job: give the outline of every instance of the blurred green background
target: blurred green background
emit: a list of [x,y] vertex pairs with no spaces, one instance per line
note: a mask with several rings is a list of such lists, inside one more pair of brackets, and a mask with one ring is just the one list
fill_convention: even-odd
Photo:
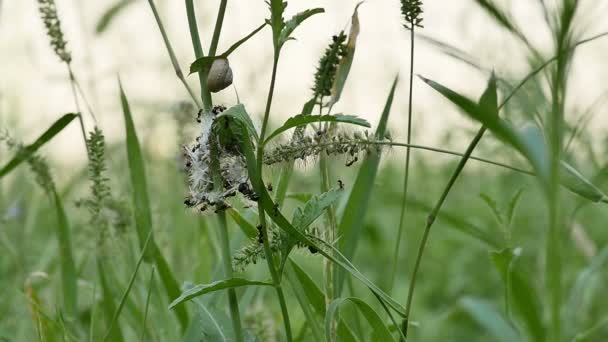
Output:
[[[113,193],[129,212],[131,192],[116,78],[119,73],[132,103],[134,117],[145,156],[156,238],[179,282],[206,283],[221,278],[218,255],[211,242],[218,239],[214,215],[200,217],[182,205],[186,191],[178,146],[191,142],[196,133],[194,113],[181,111],[187,96],[175,77],[146,2],[133,0],[100,32],[95,31],[112,2],[57,1],[77,69],[108,137],[108,174]],[[530,298],[544,302],[544,246],[547,227],[547,207],[536,179],[497,167],[470,161],[448,198],[432,234],[422,265],[413,311],[415,324],[411,332],[414,341],[489,341],[497,338],[466,306],[468,299],[487,301],[499,312],[505,312],[504,285],[490,255],[508,247],[519,253],[512,265],[531,285]],[[55,229],[54,208],[24,166],[0,182],[0,341],[37,341],[35,311],[57,318],[60,287]],[[33,1],[1,1],[0,6],[0,129],[7,129],[12,136],[29,143],[62,114],[74,110],[65,70],[50,50]],[[514,83],[534,66],[516,39],[500,28],[471,1],[428,1],[425,5],[425,28],[419,32],[416,71],[472,96],[481,92],[490,69]],[[358,115],[376,124],[392,78],[400,71],[401,79],[389,127],[396,141],[404,141],[407,99],[406,71],[409,64],[407,35],[400,25],[399,1],[368,1],[361,9],[361,37],[348,85],[335,112]],[[590,204],[568,192],[561,191],[564,305],[562,310],[565,334],[570,338],[608,319],[606,291],[608,252],[608,212],[604,204]],[[608,144],[605,113],[608,41],[598,41],[580,49],[570,71],[566,140],[573,139],[565,158],[602,189],[608,189]],[[93,296],[96,280],[93,251],[96,244],[87,211],[75,204],[87,195],[86,154],[75,123],[41,151],[48,158],[71,224],[79,277],[81,319],[90,320],[95,310]],[[275,127],[286,118],[298,112],[310,93],[314,68],[331,36],[346,26],[356,1],[314,1],[290,1],[290,12],[321,5],[328,12],[302,27],[282,58],[272,122]],[[380,288],[388,290],[402,197],[404,148],[395,147],[385,152],[354,264]],[[407,215],[398,271],[391,295],[404,304],[411,270],[426,218],[459,160],[455,157],[414,150]],[[418,80],[415,84],[414,142],[462,152],[478,126]],[[259,122],[271,67],[271,42],[268,30],[243,46],[231,61],[239,97]],[[127,214],[125,223],[108,234],[103,249],[111,267],[108,277],[117,299],[126,286],[138,256],[133,225]],[[271,289],[239,290],[244,324],[264,341],[277,340],[281,333],[279,308]],[[499,1],[540,50],[551,56],[551,37],[536,1]],[[268,16],[263,1],[230,2],[220,51]],[[501,114],[516,123],[537,119],[548,103],[546,84],[541,79],[527,86]],[[193,61],[183,2],[157,1],[183,68]],[[147,333],[151,341],[177,341],[180,335],[159,284],[153,283]],[[138,338],[142,311],[146,300],[149,265],[143,265],[120,320],[127,341]],[[577,37],[583,38],[608,29],[602,19],[608,12],[606,2],[584,2],[577,18]],[[526,163],[489,134],[474,154],[528,169]],[[314,161],[299,164],[290,192],[308,192],[319,187],[318,169]],[[206,40],[212,28],[217,1],[200,1],[200,32]],[[294,259],[321,284],[322,258],[298,251]],[[342,180],[349,192],[359,164],[347,168],[341,158],[333,159],[334,181]],[[448,55],[429,38],[447,42],[473,57],[482,71]],[[290,291],[286,289],[291,318],[297,333],[305,319]],[[354,280],[349,290],[378,307],[371,292]],[[248,239],[231,221],[232,251],[239,249]],[[247,278],[269,278],[264,262],[246,269]],[[202,298],[206,306],[222,310],[227,304],[222,294]],[[588,341],[607,341],[608,327],[600,324]],[[215,100],[228,106],[236,102],[235,92],[229,88]],[[0,145],[0,165],[6,163],[13,154]],[[253,222],[257,210],[237,205]],[[279,174],[279,167],[266,172],[269,182]],[[301,203],[289,199],[286,213]],[[505,224],[511,208],[513,213],[511,224]],[[358,319],[346,311],[347,320]]]

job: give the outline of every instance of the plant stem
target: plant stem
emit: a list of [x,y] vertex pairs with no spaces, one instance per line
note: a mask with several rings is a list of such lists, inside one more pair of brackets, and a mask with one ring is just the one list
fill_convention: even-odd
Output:
[[[405,170],[403,190],[403,200],[401,208],[398,232],[393,257],[393,269],[391,273],[391,278],[389,282],[389,288],[388,293],[391,293],[393,287],[398,263],[399,253],[401,242],[406,208],[408,189],[410,162],[410,157],[411,147],[408,146],[406,150]],[[414,67],[415,36],[414,31],[415,25],[411,25],[410,34],[410,43],[411,47],[410,52],[410,63],[409,86],[408,116],[407,131],[407,144],[411,144],[412,119],[413,103],[413,89]]]
[[[148,1],[153,12],[170,58],[177,76],[182,82],[198,108],[203,108],[185,79],[173,50],[155,6],[153,0]],[[228,235],[228,230],[225,213],[224,211],[219,211],[218,216],[220,228],[220,237],[222,241],[222,255],[224,269],[226,274],[232,276],[232,269]],[[186,0],[186,5],[190,31],[193,47],[197,57],[203,57],[203,53],[200,41],[194,8],[192,0]],[[232,322],[235,332],[235,337],[237,342],[243,341],[243,336],[236,293],[234,289],[228,289],[228,296]],[[216,46],[220,36],[227,0],[222,0],[218,17],[213,35],[212,46]],[[206,77],[206,73],[199,73],[199,81],[201,84],[201,96],[206,110],[212,108],[212,99],[205,82]],[[217,160],[217,148],[212,148],[211,165],[215,185],[220,177],[219,172],[219,166]],[[210,57],[215,54],[215,49],[210,49]]]
[[[185,0],[186,7],[190,34],[193,47],[196,59],[204,57],[204,53],[202,47],[201,40],[199,35],[198,28],[195,11],[193,3],[193,0]],[[206,80],[208,71],[204,70],[199,73],[199,79],[201,91],[201,98],[203,102],[203,106],[205,110],[209,110],[212,106],[212,100],[211,95],[207,88]]]
[[145,340],[146,324],[148,314],[150,301],[151,297],[155,270],[154,266],[152,266],[151,271],[147,294],[143,320],[142,326],[141,341],[142,342],[146,341]]
[[[231,260],[230,246],[229,242],[227,224],[225,212],[222,211],[217,214],[219,220],[220,230],[220,239],[222,255],[222,261],[226,279],[229,279],[233,277],[233,273],[232,269]],[[233,288],[232,291],[228,291],[229,305],[234,328],[236,341],[243,341],[243,336],[240,318],[240,314],[238,305],[238,301],[236,295],[236,293]]]
[[[429,216],[429,220],[426,227],[419,249],[412,276],[406,307],[406,316],[404,320],[402,328],[406,337],[411,308],[411,304],[418,270],[420,262],[430,229],[442,205],[454,182],[464,167],[472,152],[487,128],[482,127],[477,134],[467,149],[459,164],[442,195],[438,204]],[[517,86],[509,93],[498,107],[498,110],[502,109],[507,103],[529,80],[533,78],[552,62],[560,59],[566,53],[570,53],[580,46],[606,36],[608,36],[608,32],[605,32],[577,42],[568,47],[559,44],[557,54],[543,63],[523,78]],[[560,328],[559,315],[559,306],[560,300],[557,294],[560,291],[558,287],[551,295],[552,301],[552,324],[558,329]],[[557,205],[550,202],[550,230],[558,228],[552,228],[551,224],[556,222],[558,217],[552,217],[557,215]],[[550,239],[546,251],[547,256],[556,253],[559,257],[559,250],[557,250],[557,246],[551,247]],[[549,238],[558,239],[558,235],[559,231],[548,232]],[[555,271],[559,274],[560,270],[559,260],[553,260],[556,264],[551,265],[557,268]],[[559,178],[554,176],[551,182],[559,182]],[[555,186],[552,188],[559,188]]]
[[[258,211],[260,224],[263,237],[265,257],[270,271],[277,294],[281,308],[286,333],[287,341],[292,341],[291,327],[287,308],[281,285],[281,281],[280,276],[277,270],[269,243],[265,213],[261,205],[258,204]],[[279,51],[275,50],[273,61],[273,66],[270,85],[267,100],[260,136],[260,141],[264,140],[267,128],[276,80],[277,71],[279,56]],[[262,169],[264,149],[262,145],[258,143],[257,150],[257,168],[259,171],[259,179],[261,184],[262,178]]]
[[215,56],[223,23],[224,18],[227,5],[227,0],[222,0],[219,7],[216,22],[212,39],[209,50],[209,56],[211,57]]
[[[303,151],[312,147],[319,148],[324,148],[343,144],[368,145],[396,147],[409,147],[413,149],[417,149],[445,154],[462,157],[464,154],[459,152],[422,145],[410,144],[397,142],[381,141],[357,140],[351,140],[345,143],[341,142],[315,143],[314,145],[307,145],[291,148],[290,151],[294,153]],[[509,165],[484,158],[471,155],[469,159],[496,166],[511,170],[520,173],[535,176],[534,172]]]
[[473,151],[483,136],[486,130],[484,125],[478,132],[465,152],[439,199],[435,206],[427,218],[427,222],[419,248],[412,275],[407,297],[405,317],[402,328],[405,338],[407,334],[412,301],[413,298],[417,275],[424,250],[432,226],[451,189],[465,166]]
[[153,0],[147,0],[153,13],[157,24],[161,33],[163,40],[170,58],[176,74],[179,79],[183,84],[187,91],[198,108],[201,108],[201,105],[191,88],[187,82],[180,67],[169,39],[167,35],[157,10]]

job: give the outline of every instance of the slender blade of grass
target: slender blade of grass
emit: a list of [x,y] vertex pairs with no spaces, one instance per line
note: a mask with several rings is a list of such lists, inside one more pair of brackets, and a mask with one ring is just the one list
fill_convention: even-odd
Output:
[[[352,260],[355,253],[356,247],[361,237],[364,221],[372,191],[380,160],[380,154],[370,154],[366,159],[361,166],[342,216],[342,219],[338,227],[338,233],[341,238],[339,244],[339,248],[348,260]],[[391,88],[379,123],[375,134],[377,139],[383,139],[385,135],[389,116],[397,83],[396,77]],[[336,270],[335,282],[334,286],[337,296],[341,293],[344,281],[344,271]]]
[[[133,204],[136,229],[140,244],[141,249],[143,252],[146,238],[152,231],[152,222],[143,157],[132,117],[128,100],[122,86],[119,80],[120,96],[123,110],[125,125],[127,145],[127,151],[129,170],[133,192]],[[150,245],[144,255],[145,260],[149,262],[155,261],[159,276],[165,287],[169,300],[172,300],[180,295],[179,286],[166,260],[152,238]],[[176,314],[182,329],[186,329],[188,325],[188,316],[185,308],[178,308]]]
[[6,175],[14,169],[20,164],[25,161],[45,144],[48,142],[64,129],[73,119],[79,116],[79,114],[70,113],[64,115],[56,121],[33,143],[25,147],[12,158],[5,166],[0,169],[0,179]]
[[325,321],[326,331],[326,341],[331,342],[331,338],[329,334],[331,322],[334,316],[337,312],[340,306],[345,303],[348,302],[352,303],[366,319],[372,328],[371,335],[372,341],[396,341],[386,325],[379,316],[374,309],[373,309],[366,303],[360,299],[355,297],[350,297],[348,298],[339,298],[333,301],[328,307]]
[[112,320],[110,321],[108,329],[103,339],[104,342],[109,340],[114,325],[118,324],[118,318],[127,300],[129,294],[135,281],[138,271],[145,257],[147,248],[152,241],[152,231],[150,231],[145,241],[141,252],[135,267],[134,271],[133,271],[126,289],[121,297],[121,299],[117,308],[113,315]]
[[[105,321],[106,321],[108,327],[110,327],[110,323],[112,320],[113,316],[116,311],[116,307],[114,303],[114,296],[111,289],[106,276],[106,272],[104,268],[103,260],[98,258],[96,260],[100,284],[102,292],[102,301],[101,303]],[[112,341],[120,342],[124,341],[123,334],[121,330],[120,325],[116,324],[109,330],[108,329],[109,337]]]
[[59,254],[63,295],[63,304],[65,312],[74,319],[77,315],[78,304],[77,306],[78,296],[77,275],[71,242],[70,225],[61,200],[56,190],[53,190],[53,200],[55,207],[57,218],[57,235],[59,243]]

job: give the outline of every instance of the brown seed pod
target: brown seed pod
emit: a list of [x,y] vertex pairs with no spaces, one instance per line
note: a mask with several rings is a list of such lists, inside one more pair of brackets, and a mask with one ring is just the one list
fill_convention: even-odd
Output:
[[221,91],[227,87],[232,84],[233,78],[233,74],[228,61],[226,58],[218,58],[213,61],[211,66],[207,78],[207,86],[209,90],[214,93]]

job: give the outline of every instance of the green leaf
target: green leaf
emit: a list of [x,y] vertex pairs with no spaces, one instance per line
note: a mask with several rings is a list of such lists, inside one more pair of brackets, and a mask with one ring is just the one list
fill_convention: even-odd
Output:
[[[105,322],[109,325],[112,320],[113,316],[116,311],[116,307],[114,303],[114,295],[107,279],[106,271],[104,268],[103,260],[97,256],[96,260],[98,273],[100,284],[102,288],[102,293],[101,304],[104,316]],[[109,338],[113,341],[120,342],[124,341],[123,335],[121,330],[120,325],[116,324],[109,330]]]
[[169,305],[169,309],[172,309],[178,305],[205,294],[217,291],[239,287],[256,285],[263,286],[274,286],[270,283],[257,281],[253,281],[241,278],[230,278],[232,279],[219,280],[209,284],[203,284],[197,285],[185,291]]
[[[338,229],[338,233],[341,237],[339,244],[339,248],[348,260],[352,260],[357,244],[361,237],[364,221],[372,191],[380,160],[380,154],[375,153],[373,154],[368,154],[361,166],[359,172],[352,188],[353,189],[347,202]],[[391,88],[378,126],[375,134],[376,138],[382,139],[385,135],[389,116],[397,83],[396,77]],[[335,287],[340,294],[344,280],[344,272],[337,270]]]
[[223,56],[219,55],[215,56],[206,56],[196,59],[190,66],[189,73],[190,75],[194,73],[200,72],[211,66],[214,60],[224,58]]
[[33,154],[65,128],[71,121],[80,114],[71,113],[64,115],[54,123],[33,143],[25,147],[12,158],[0,171],[0,178],[4,177],[21,163],[25,161]]
[[309,9],[296,14],[284,24],[278,38],[279,46],[282,46],[287,40],[292,39],[291,35],[298,26],[307,19],[316,14],[323,13],[325,12],[323,8],[316,8],[312,9]]
[[134,0],[120,0],[108,8],[103,14],[96,24],[95,33],[99,35],[107,30],[113,20],[126,8],[131,4],[135,2]]
[[331,99],[328,105],[332,106],[339,101],[351,68],[354,59],[357,40],[360,30],[360,24],[358,16],[358,8],[364,1],[360,1],[356,6],[352,15],[351,22],[351,26],[346,47],[346,53],[340,60],[340,62],[337,68],[336,75],[331,92]]
[[362,314],[371,326],[372,330],[372,341],[395,341],[389,330],[377,313],[366,303],[358,298],[350,297],[348,298],[339,298],[332,301],[328,308],[325,321],[326,333],[326,341],[331,342],[330,329],[332,319],[336,312],[342,304],[349,302],[353,304]]
[[514,194],[509,202],[507,210],[507,218],[506,216],[507,221],[507,225],[509,225],[512,223],[517,205],[518,204],[522,194],[523,194],[523,189],[524,188],[520,189]]
[[[322,194],[313,196],[310,200],[306,202],[303,208],[296,208],[292,221],[292,225],[301,232],[305,232],[305,229],[313,223],[327,208],[335,203],[340,197],[343,191],[340,189],[333,189]],[[297,239],[285,233],[287,235],[281,246],[281,261],[279,269],[280,269],[281,274],[290,252],[297,243]]]
[[53,200],[55,207],[57,218],[57,235],[59,243],[59,255],[61,274],[61,278],[63,294],[63,310],[71,317],[75,318],[78,313],[77,298],[78,289],[77,282],[77,274],[72,249],[71,240],[70,225],[61,200],[56,191],[53,189]]
[[371,127],[369,123],[364,119],[349,115],[336,114],[332,115],[316,115],[300,114],[290,118],[280,127],[270,134],[263,144],[265,145],[272,139],[282,133],[292,128],[297,127],[304,126],[311,123],[316,122],[346,123],[366,127]]
[[468,297],[461,300],[460,304],[463,310],[467,313],[483,328],[494,337],[495,341],[512,342],[521,341],[521,338],[518,333],[508,322],[492,305],[485,301]]
[[301,307],[306,319],[306,321],[310,326],[316,340],[319,341],[323,339],[322,327],[320,326],[318,317],[323,317],[325,313],[325,306],[324,295],[311,278],[294,261],[290,259],[285,272],[286,275],[293,292]]
[[524,275],[516,270],[514,263],[519,254],[516,250],[508,248],[498,252],[491,252],[490,255],[492,260],[502,279],[506,289],[506,296],[507,306],[513,304],[516,313],[523,321],[529,335],[534,341],[545,341],[545,333],[543,325],[541,307],[538,300],[539,296]]
[[483,193],[479,195],[480,197],[486,204],[491,210],[498,223],[502,225],[503,223],[503,219],[501,211],[499,209],[497,204],[495,200],[490,197],[489,195]]
[[258,232],[256,228],[240,214],[237,210],[231,208],[227,210],[227,212],[238,226],[239,226],[245,235],[249,238],[255,238],[258,234]]
[[316,220],[329,206],[334,204],[341,196],[344,190],[337,188],[319,195],[316,195],[306,202],[299,215],[295,215],[292,224],[297,228],[302,230],[306,228]]
[[325,315],[325,299],[324,295],[322,291],[310,277],[295,261],[291,260],[289,264],[294,274],[297,278],[298,283],[303,287],[304,291],[309,302],[313,307],[317,313],[321,317]]
[[290,193],[286,194],[286,198],[291,199],[298,201],[302,203],[305,203],[312,198],[313,194],[312,193],[304,192],[299,192],[295,193]]
[[251,38],[265,27],[268,23],[264,23],[249,34],[235,43],[227,50],[223,53],[215,56],[208,56],[199,58],[194,61],[190,66],[189,74],[191,74],[203,71],[206,68],[212,64],[215,59],[221,59],[226,58],[232,53],[239,47]]
[[[295,162],[292,160],[287,163],[283,167],[280,174],[277,188],[275,198],[277,203],[282,207],[285,197],[293,170],[293,167]],[[315,100],[312,99],[304,104],[302,111],[302,115],[309,115],[311,114],[315,104]],[[292,139],[302,135],[304,133],[305,127],[301,126],[296,128],[292,136]]]
[[104,335],[103,342],[108,341],[113,334],[113,328],[116,324],[117,326],[118,318],[126,302],[135,280],[139,269],[144,259],[145,254],[147,249],[149,245],[152,240],[152,231],[150,231],[145,241],[139,257],[134,270],[131,275],[129,282],[120,300],[119,305],[113,315],[112,319],[109,324],[106,334]]
[[246,127],[249,134],[254,137],[256,142],[259,140],[258,134],[252,121],[243,104],[238,104],[226,110],[216,117],[218,118],[223,117],[231,117],[235,119]]
[[438,83],[420,76],[423,81],[436,90],[461,109],[466,114],[475,120],[480,122],[501,140],[517,149],[524,157],[528,159],[536,171],[542,183],[547,184],[548,171],[547,154],[544,143],[542,143],[542,134],[528,126],[520,132],[515,129],[508,123],[497,116],[497,107],[494,107],[496,92],[496,81],[493,74],[487,88],[482,97],[479,105],[462,95]]
[[[234,327],[229,316],[222,310],[215,305],[203,300],[200,298],[195,298],[190,302],[194,305],[195,313],[195,319],[192,320],[190,325],[182,340],[184,342],[200,342],[204,341],[221,342],[226,342],[235,341]],[[245,342],[256,341],[245,329],[244,334]],[[193,284],[184,284],[183,290],[187,291],[193,288]]]
[[268,24],[264,23],[255,29],[249,34],[232,45],[227,51],[222,54],[223,57],[227,57],[239,47],[244,43],[251,38],[260,31]]
[[510,17],[491,0],[474,0],[481,8],[487,12],[489,16],[493,18],[498,24],[510,32],[526,45],[526,47],[530,49],[530,51],[539,56],[539,55],[534,46],[529,42],[525,36]]
[[567,189],[576,194],[593,202],[601,202],[607,200],[608,196],[604,193],[576,170],[572,166],[561,160],[560,169],[560,181]]
[[[119,80],[120,95],[124,118],[126,135],[128,164],[133,194],[133,199],[134,219],[141,250],[143,250],[147,236],[152,230],[152,222],[143,157],[132,117],[128,100],[122,86]],[[144,256],[145,261],[155,261],[159,276],[166,290],[166,294],[170,300],[179,296],[180,292],[179,286],[166,260],[156,245],[152,236],[152,238]],[[176,313],[182,329],[186,329],[188,325],[188,315],[184,308],[177,308]]]
[[[567,302],[565,306],[565,317],[572,329],[576,328],[583,329],[587,323],[581,324],[582,318],[580,316],[586,312],[582,308],[582,303],[587,299],[593,302],[601,292],[603,288],[603,276],[602,272],[608,264],[608,247],[604,247],[600,252],[591,259],[589,264],[585,267],[576,275],[576,279],[572,287],[569,292]],[[599,281],[599,292],[597,291],[598,287],[592,285]]]
[[[470,222],[462,218],[461,216],[443,209],[439,212],[437,217],[440,222],[447,225],[447,227],[457,231],[474,239],[484,244],[489,248],[498,249],[500,245],[496,237],[483,229],[476,226]],[[407,201],[407,205],[427,213],[432,211],[433,207],[430,205],[410,196]]]

